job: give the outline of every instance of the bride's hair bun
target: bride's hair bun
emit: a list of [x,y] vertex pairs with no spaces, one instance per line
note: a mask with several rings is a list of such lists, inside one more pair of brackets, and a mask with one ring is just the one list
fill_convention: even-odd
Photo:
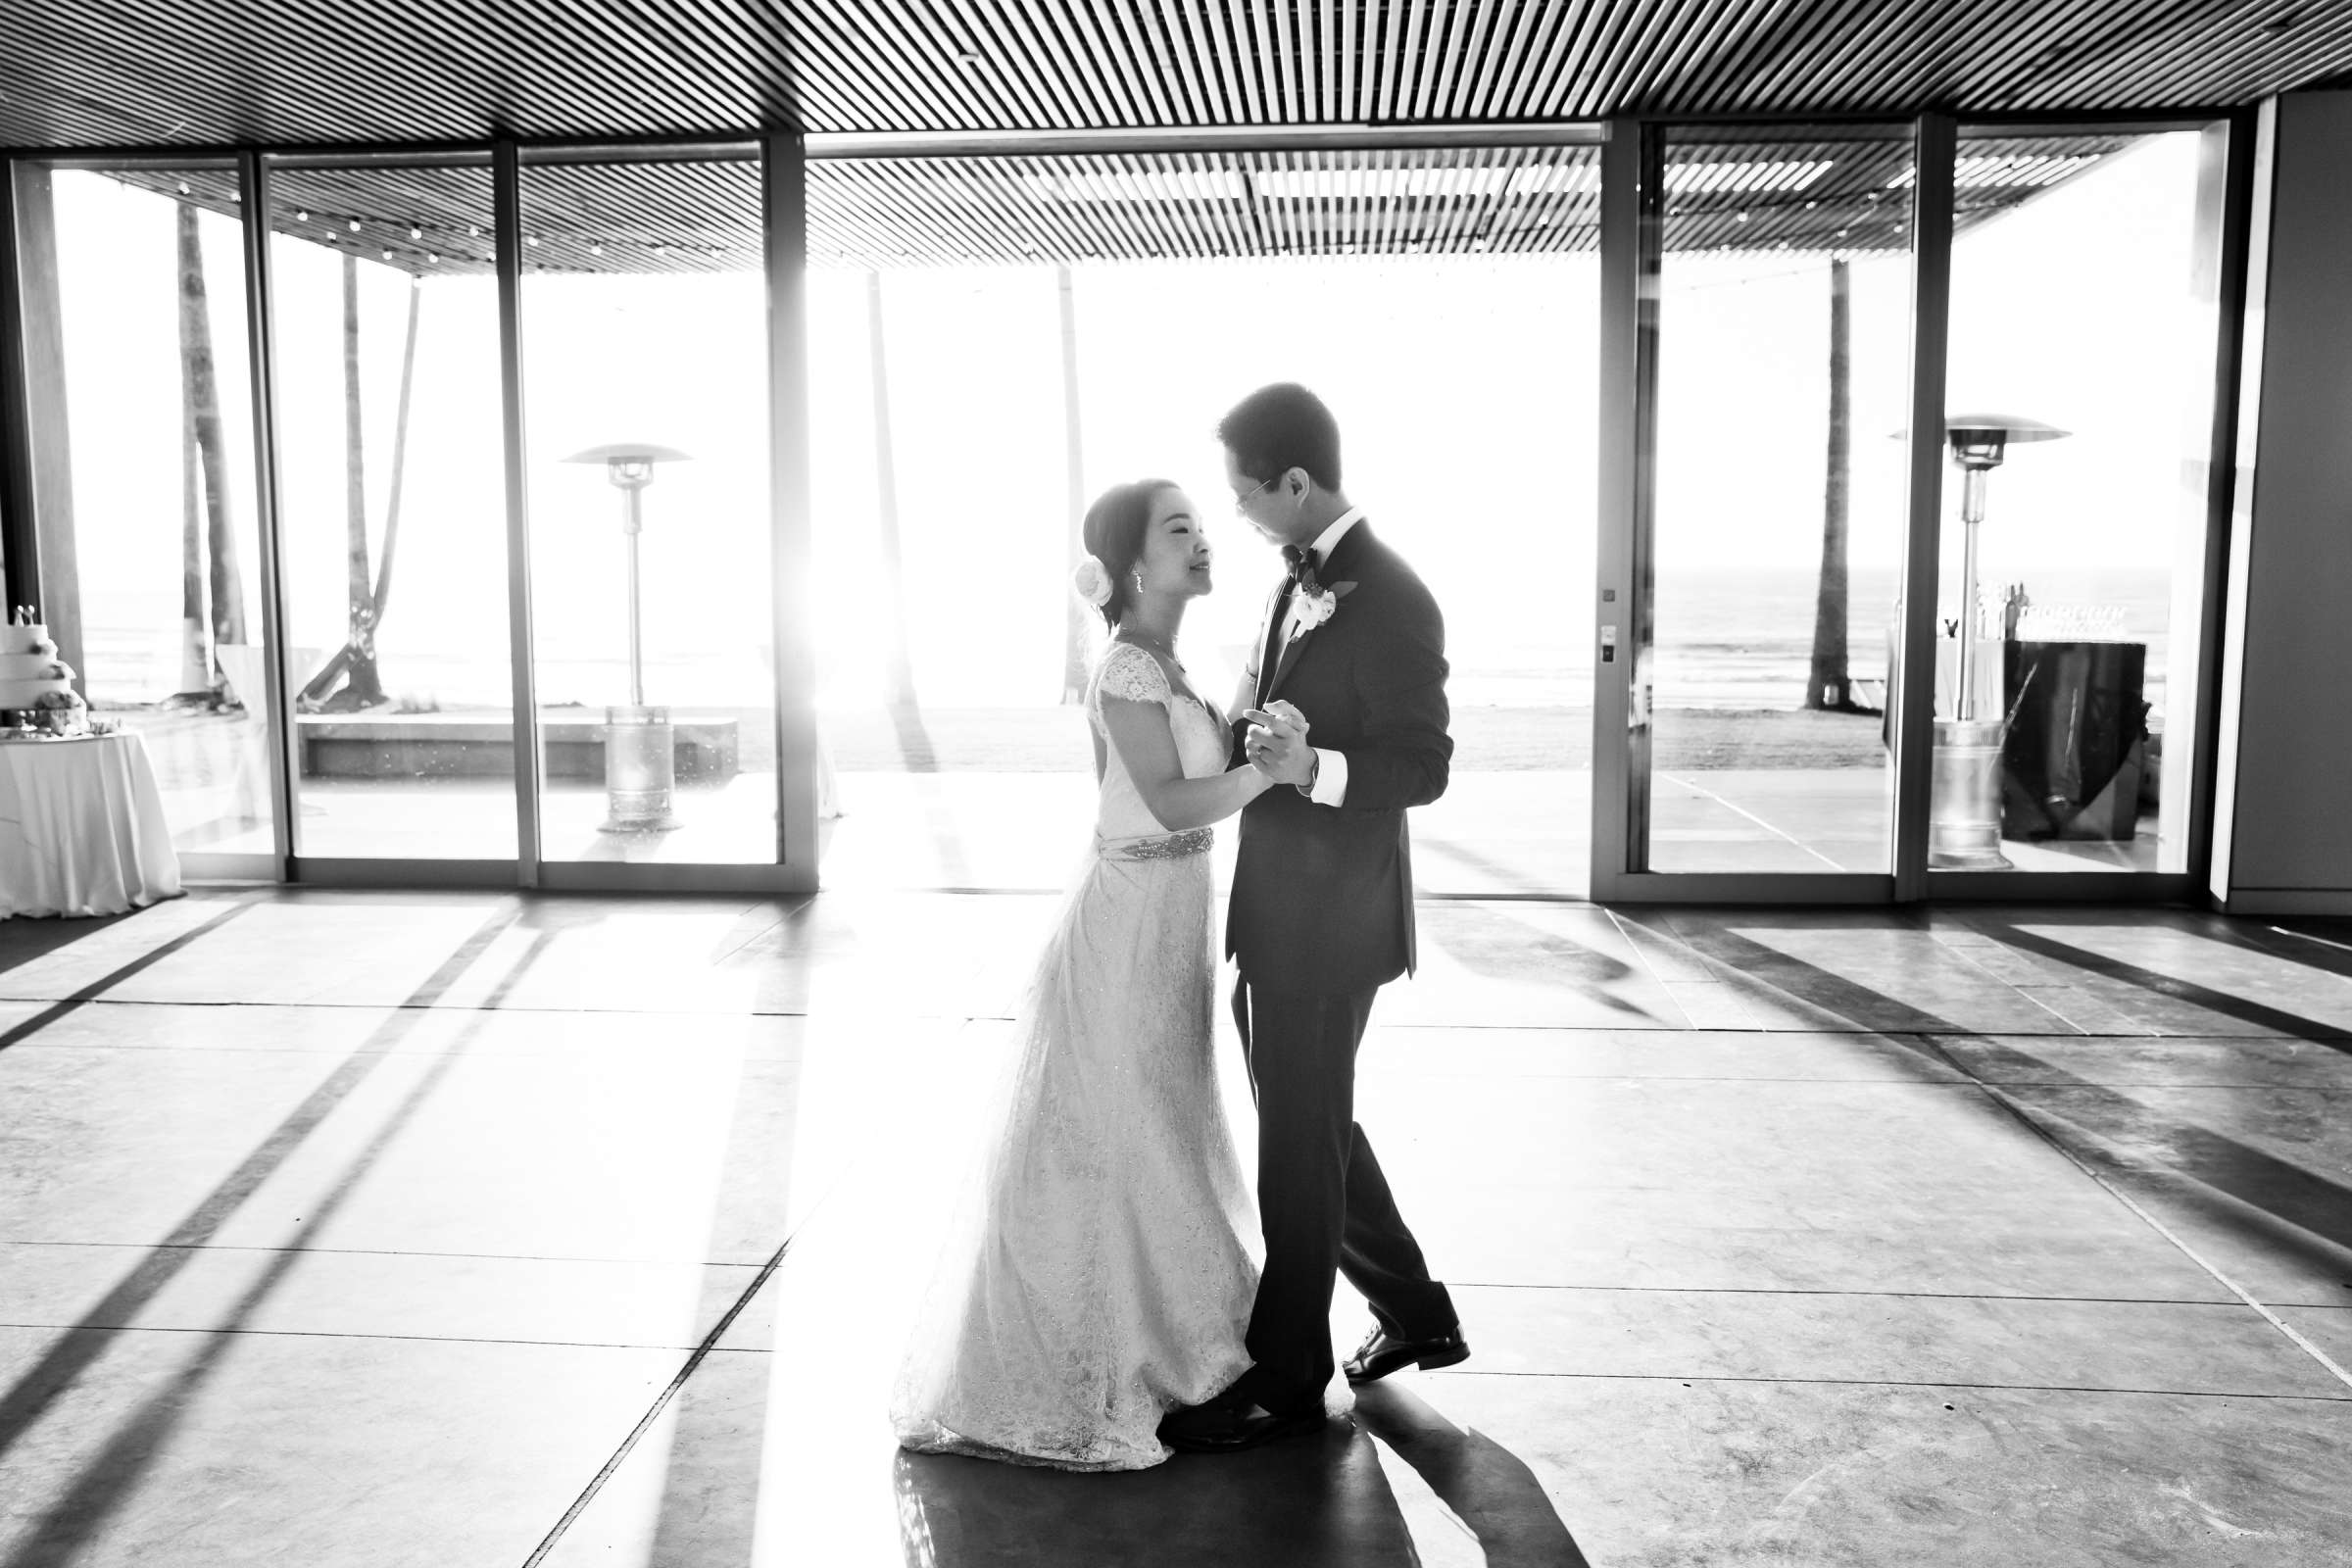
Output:
[[1091,553],[1084,556],[1072,573],[1071,585],[1074,592],[1091,607],[1100,610],[1109,601],[1113,591],[1114,579],[1102,561]]

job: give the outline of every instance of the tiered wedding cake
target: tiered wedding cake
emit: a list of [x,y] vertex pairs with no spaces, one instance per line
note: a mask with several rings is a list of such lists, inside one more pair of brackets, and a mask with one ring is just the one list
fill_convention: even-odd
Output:
[[28,607],[19,607],[12,624],[0,628],[0,714],[12,715],[20,721],[29,718],[42,728],[59,732],[79,729],[85,721],[86,708],[82,698],[73,690],[74,670],[59,658],[57,648]]

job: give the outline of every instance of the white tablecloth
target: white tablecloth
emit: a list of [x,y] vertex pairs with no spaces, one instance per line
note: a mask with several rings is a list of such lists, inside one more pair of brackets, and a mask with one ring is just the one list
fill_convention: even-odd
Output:
[[0,915],[115,915],[181,893],[180,873],[151,764],[138,735],[119,733],[68,740],[0,742]]

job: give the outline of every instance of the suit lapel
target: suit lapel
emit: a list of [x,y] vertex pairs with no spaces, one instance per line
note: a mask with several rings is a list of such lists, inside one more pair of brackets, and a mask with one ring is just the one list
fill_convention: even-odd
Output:
[[1288,615],[1294,584],[1287,576],[1274,592],[1268,611],[1268,622],[1260,652],[1254,706],[1260,708],[1270,699],[1273,683],[1279,676],[1278,661],[1288,656],[1288,649],[1282,646],[1282,636]]
[[[1334,549],[1331,559],[1321,564],[1315,574],[1323,592],[1331,592],[1333,583],[1348,580],[1342,573],[1356,560],[1359,543],[1368,536],[1368,519],[1358,518]],[[1282,649],[1270,682],[1263,683],[1257,707],[1262,708],[1274,698],[1310,640],[1321,627],[1305,628]],[[1287,617],[1288,604],[1286,599],[1282,613]]]
[[1319,628],[1304,628],[1297,637],[1290,639],[1282,651],[1271,681],[1267,685],[1258,705],[1261,709],[1274,698],[1299,657],[1305,646]]

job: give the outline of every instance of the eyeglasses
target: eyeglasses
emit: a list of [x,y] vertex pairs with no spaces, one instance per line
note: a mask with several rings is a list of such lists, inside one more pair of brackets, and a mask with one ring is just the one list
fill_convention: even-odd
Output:
[[1247,505],[1260,493],[1277,483],[1280,476],[1260,482],[1248,491],[1237,494],[1234,501],[1234,508],[1237,514],[1246,514]]

